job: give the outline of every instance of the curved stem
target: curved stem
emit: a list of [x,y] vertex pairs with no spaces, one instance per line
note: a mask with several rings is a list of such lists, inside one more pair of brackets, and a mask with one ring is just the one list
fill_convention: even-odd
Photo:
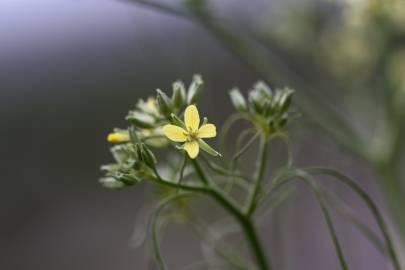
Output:
[[[223,192],[217,190],[213,187],[209,188],[208,194],[220,204],[237,220],[241,227],[254,253],[256,260],[257,264],[261,270],[270,270],[271,268],[267,261],[264,253],[258,238],[254,227],[252,221],[249,216],[240,211],[239,208],[234,205]],[[201,178],[202,182],[209,183],[208,179],[201,168],[197,160],[193,160],[193,166],[195,167],[197,175]]]
[[306,168],[305,171],[314,174],[320,174],[333,176],[335,180],[339,181],[346,185],[354,191],[364,202],[366,204],[373,215],[376,222],[384,238],[388,252],[395,270],[399,270],[401,269],[392,240],[389,234],[387,226],[382,215],[379,210],[377,206],[367,193],[354,181],[349,177],[335,170],[327,168],[316,167],[314,168]]
[[159,224],[158,223],[160,214],[168,204],[175,200],[183,197],[190,196],[190,193],[183,193],[181,194],[176,194],[165,199],[165,200],[161,201],[155,211],[155,215],[154,220],[152,224],[152,235],[153,247],[155,255],[156,261],[160,270],[166,270],[167,268],[165,262],[161,253],[160,248],[158,236],[158,228]]
[[322,193],[317,183],[313,179],[308,176],[308,174],[301,171],[296,171],[285,178],[279,178],[277,182],[273,182],[273,187],[272,192],[280,188],[286,184],[294,180],[301,180],[305,182],[311,189],[314,193],[321,209],[323,215],[325,219],[336,253],[339,260],[340,264],[342,270],[349,270],[348,266],[344,256],[342,248],[338,238],[336,232],[334,225]]
[[[260,133],[256,131],[255,135],[250,138],[250,139],[241,149],[237,148],[238,150],[234,155],[232,158],[231,164],[230,167],[230,171],[234,171],[237,166],[238,161],[241,156],[251,147],[256,140],[259,135],[260,137]],[[225,189],[228,194],[231,190],[235,180],[234,176],[227,184]]]

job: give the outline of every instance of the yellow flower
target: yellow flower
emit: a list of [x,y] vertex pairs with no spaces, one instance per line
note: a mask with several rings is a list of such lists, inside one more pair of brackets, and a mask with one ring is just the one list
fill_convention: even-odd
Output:
[[163,132],[166,137],[175,142],[184,142],[183,148],[188,154],[190,158],[195,159],[199,152],[200,144],[203,143],[200,139],[205,138],[211,138],[216,136],[216,129],[215,125],[211,124],[205,124],[199,127],[200,123],[200,119],[198,111],[195,105],[189,105],[186,109],[184,115],[184,120],[186,129],[172,124],[168,124],[163,127]]
[[124,142],[129,141],[130,138],[128,133],[120,132],[115,132],[108,134],[107,139],[108,142],[115,143]]

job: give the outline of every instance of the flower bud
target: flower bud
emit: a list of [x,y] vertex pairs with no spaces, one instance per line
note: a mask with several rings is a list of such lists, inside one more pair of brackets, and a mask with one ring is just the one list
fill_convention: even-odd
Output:
[[126,118],[126,120],[130,121],[133,124],[137,127],[140,128],[150,128],[154,127],[155,121],[155,119],[151,116],[147,114],[137,111],[130,111]]
[[152,169],[154,169],[157,163],[157,161],[152,151],[143,143],[139,145],[141,149],[142,158],[146,165]]
[[179,108],[184,104],[186,97],[186,93],[184,84],[180,81],[175,81],[172,86],[173,90],[172,102],[175,108]]
[[283,113],[287,111],[292,101],[292,97],[294,92],[295,91],[289,88],[285,88],[280,91],[282,91],[282,95],[279,102],[280,102],[280,109],[281,113]]
[[197,100],[199,96],[202,89],[203,81],[200,75],[194,75],[193,80],[188,90],[187,99],[187,103],[190,104],[194,104]]
[[235,88],[229,92],[229,93],[231,100],[234,106],[237,110],[242,112],[246,111],[247,107],[245,99],[241,93],[240,93],[239,89]]
[[125,185],[124,183],[119,181],[112,177],[105,177],[100,179],[99,180],[100,184],[104,187],[110,189],[120,189],[124,187]]
[[159,89],[157,89],[157,100],[158,106],[160,113],[167,117],[169,117],[172,112],[172,108],[173,106],[171,101],[167,95]]

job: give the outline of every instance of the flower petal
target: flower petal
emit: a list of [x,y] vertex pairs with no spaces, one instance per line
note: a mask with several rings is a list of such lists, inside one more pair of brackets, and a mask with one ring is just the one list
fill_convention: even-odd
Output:
[[215,125],[211,124],[204,124],[206,125],[202,125],[198,131],[197,136],[197,137],[202,138],[211,138],[216,136],[216,129]]
[[186,109],[184,114],[184,118],[187,129],[188,129],[194,132],[195,131],[197,131],[199,126],[200,120],[198,111],[195,105],[189,105]]
[[191,159],[195,159],[197,156],[199,152],[199,145],[197,141],[194,140],[190,142],[186,142],[184,145],[184,149],[188,154]]
[[163,132],[166,137],[173,141],[178,142],[185,142],[187,139],[187,133],[184,129],[174,125],[168,124],[163,127]]

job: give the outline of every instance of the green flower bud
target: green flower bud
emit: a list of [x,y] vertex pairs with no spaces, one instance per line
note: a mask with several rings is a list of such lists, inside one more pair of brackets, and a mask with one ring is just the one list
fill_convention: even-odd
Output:
[[116,171],[118,172],[114,172],[111,176],[118,181],[119,181],[126,185],[133,185],[136,183],[140,182],[141,181],[137,178],[135,176],[133,173],[131,173],[124,171]]
[[175,81],[172,86],[173,90],[172,102],[175,108],[179,108],[184,104],[186,97],[186,92],[184,84],[180,81]]
[[262,114],[264,110],[264,103],[265,99],[263,99],[261,94],[259,90],[255,89],[255,90],[250,91],[249,96],[249,102],[254,112],[255,112],[258,114]]
[[120,164],[124,163],[129,159],[132,157],[132,152],[130,146],[127,144],[120,144],[122,145],[117,145],[111,148],[111,151],[114,158],[117,163]]
[[285,88],[280,91],[282,91],[282,95],[279,102],[280,102],[280,109],[281,113],[283,113],[287,111],[292,101],[292,97],[295,91],[289,88]]
[[110,189],[120,189],[124,187],[125,185],[124,183],[119,181],[112,177],[105,177],[100,179],[99,180],[100,184],[104,187]]
[[237,110],[242,112],[246,111],[247,107],[247,105],[245,99],[241,93],[240,93],[239,89],[235,88],[229,92],[229,93],[231,100],[234,106]]
[[203,81],[200,75],[194,75],[193,80],[188,90],[187,99],[187,104],[194,104],[197,100],[199,96],[202,89]]
[[126,120],[130,121],[132,124],[139,128],[150,128],[154,127],[155,124],[155,120],[151,115],[137,111],[130,111],[126,118]]
[[270,88],[267,84],[262,81],[259,81],[254,85],[254,89],[258,90],[258,91],[263,98],[271,98],[272,96],[272,92]]
[[142,158],[146,165],[152,169],[153,169],[156,167],[157,161],[153,153],[144,143],[140,144],[141,151],[142,155]]
[[160,113],[167,117],[169,117],[172,112],[173,108],[172,102],[171,101],[169,97],[163,92],[159,89],[157,89],[157,100],[158,106]]

